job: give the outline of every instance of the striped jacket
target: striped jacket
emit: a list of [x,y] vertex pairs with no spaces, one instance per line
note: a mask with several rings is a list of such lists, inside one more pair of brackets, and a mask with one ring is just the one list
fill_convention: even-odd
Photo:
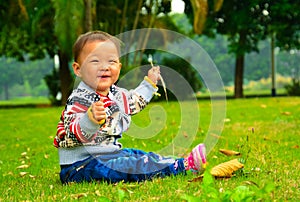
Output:
[[117,146],[121,148],[121,144],[117,140],[122,137],[122,132],[126,131],[130,124],[131,120],[130,116],[137,113],[143,109],[151,99],[153,95],[157,90],[157,87],[153,85],[145,78],[136,89],[128,91],[128,90],[114,86],[116,85],[111,86],[108,96],[104,98],[104,105],[106,112],[106,122],[102,125],[96,124],[88,118],[87,111],[91,104],[100,100],[102,95],[98,94],[83,82],[80,83],[76,89],[75,88],[67,101],[66,106],[61,115],[57,128],[57,133],[54,139],[54,146],[58,148],[71,148],[80,146],[97,145],[104,147]]

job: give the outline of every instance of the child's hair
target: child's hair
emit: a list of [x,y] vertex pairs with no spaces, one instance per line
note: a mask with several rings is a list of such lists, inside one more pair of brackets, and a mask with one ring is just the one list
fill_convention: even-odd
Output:
[[91,31],[89,32],[88,32],[79,36],[74,44],[73,48],[73,52],[74,60],[76,63],[80,54],[80,53],[87,42],[97,41],[97,40],[101,41],[105,41],[109,40],[114,43],[118,51],[118,52],[120,56],[120,48],[121,44],[120,40],[113,36],[105,32],[99,31]]

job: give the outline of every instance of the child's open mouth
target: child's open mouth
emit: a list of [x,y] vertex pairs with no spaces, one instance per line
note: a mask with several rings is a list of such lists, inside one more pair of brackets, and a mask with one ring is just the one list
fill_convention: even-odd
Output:
[[106,75],[101,75],[103,76],[98,76],[98,78],[105,79],[106,78],[110,78],[110,76]]

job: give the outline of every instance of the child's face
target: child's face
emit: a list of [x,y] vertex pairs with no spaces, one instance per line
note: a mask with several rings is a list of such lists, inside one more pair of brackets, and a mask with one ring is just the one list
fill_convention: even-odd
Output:
[[99,93],[106,95],[108,94],[111,85],[112,85],[118,80],[120,71],[122,65],[119,61],[119,56],[118,51],[114,43],[108,40],[109,41],[97,41],[87,42],[83,48],[79,56],[78,63],[76,62],[73,63],[73,69],[76,75],[81,78],[83,82],[84,82]]

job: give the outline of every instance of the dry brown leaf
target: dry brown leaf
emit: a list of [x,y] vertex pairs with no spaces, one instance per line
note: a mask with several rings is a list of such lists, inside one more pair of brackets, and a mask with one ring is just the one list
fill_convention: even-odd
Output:
[[249,180],[241,182],[246,185],[254,185],[258,187],[259,187],[259,185],[253,181]]
[[28,174],[28,172],[21,172],[18,174],[22,177]]
[[210,135],[216,138],[220,139],[221,138],[225,138],[221,136],[216,134],[211,133]]
[[224,121],[226,123],[231,121],[231,119],[227,118],[225,118]]
[[129,193],[129,194],[133,194],[134,192],[124,187],[122,187],[121,190],[122,190]]
[[87,197],[88,194],[86,193],[80,193],[76,194],[72,194],[71,197],[71,198],[76,199],[82,198],[83,197]]
[[29,165],[25,164],[23,165],[21,165],[16,168],[18,169],[24,169],[29,167]]
[[9,175],[13,176],[14,175],[12,171],[11,171],[7,173],[4,173],[3,175],[4,177]]
[[188,138],[188,133],[185,131],[183,131],[183,136],[186,138]]
[[35,179],[36,177],[37,176],[31,175],[29,175],[30,178]]
[[219,151],[227,156],[239,156],[240,154],[241,153],[236,151],[224,149],[219,149]]
[[291,116],[291,112],[286,111],[281,113],[283,115],[289,116],[290,114]]
[[218,177],[232,177],[233,173],[234,172],[244,167],[244,165],[237,160],[239,159],[234,159],[220,164],[212,168],[211,173],[213,176]]
[[260,107],[263,108],[267,108],[267,105],[263,104],[262,103]]
[[101,196],[101,194],[99,190],[96,190],[95,193],[96,196]]
[[204,175],[203,174],[201,175],[196,177],[188,181],[191,182],[202,182],[203,180]]

